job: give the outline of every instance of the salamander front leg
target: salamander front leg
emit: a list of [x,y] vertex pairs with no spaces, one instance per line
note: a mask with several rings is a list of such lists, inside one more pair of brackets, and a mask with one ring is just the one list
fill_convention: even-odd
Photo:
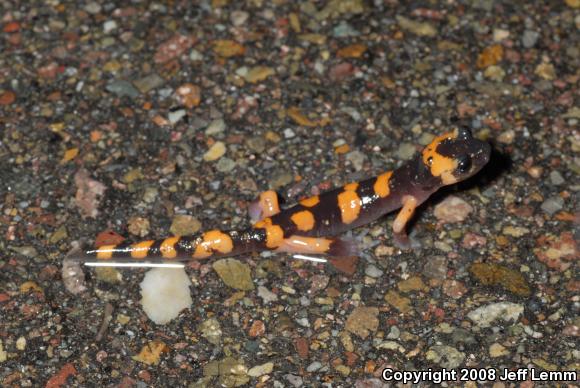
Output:
[[280,212],[279,200],[279,196],[276,192],[272,190],[268,190],[260,194],[260,196],[255,201],[250,204],[249,209],[249,214],[252,222],[256,222],[265,218],[270,217]]
[[412,217],[417,206],[418,206],[418,202],[416,198],[412,196],[403,196],[403,207],[399,212],[393,224],[393,235],[394,241],[397,246],[402,249],[411,249],[411,243],[405,229],[408,222]]

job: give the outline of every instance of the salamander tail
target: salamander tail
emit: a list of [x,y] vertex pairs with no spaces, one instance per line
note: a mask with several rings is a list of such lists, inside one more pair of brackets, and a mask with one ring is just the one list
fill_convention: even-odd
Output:
[[96,262],[113,264],[120,263],[135,263],[136,265],[144,263],[156,263],[181,262],[227,256],[233,256],[257,250],[261,247],[260,243],[265,239],[265,234],[259,231],[249,230],[241,232],[235,231],[222,231],[218,229],[187,236],[174,236],[158,240],[150,240],[133,243],[125,242],[118,244],[100,246],[94,249],[84,250],[75,249],[67,255],[67,260],[81,263]]

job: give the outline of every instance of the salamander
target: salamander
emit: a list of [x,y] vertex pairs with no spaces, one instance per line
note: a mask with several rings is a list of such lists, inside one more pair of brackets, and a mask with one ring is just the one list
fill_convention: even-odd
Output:
[[250,227],[242,231],[214,229],[188,236],[173,236],[162,239],[102,246],[98,248],[75,253],[75,258],[84,261],[106,261],[195,260],[236,255],[267,250],[300,254],[326,255],[332,257],[354,256],[358,252],[354,241],[338,237],[341,233],[371,222],[388,213],[400,208],[392,227],[395,242],[402,247],[409,247],[406,226],[418,206],[428,199],[430,195],[443,186],[454,184],[474,175],[488,162],[491,149],[488,143],[474,138],[468,128],[461,127],[436,137],[419,153],[394,171],[387,171],[375,177],[358,182],[353,182],[327,192],[302,199],[296,205],[282,210],[275,191],[267,191],[261,194],[256,202],[250,206],[250,215],[257,221]]

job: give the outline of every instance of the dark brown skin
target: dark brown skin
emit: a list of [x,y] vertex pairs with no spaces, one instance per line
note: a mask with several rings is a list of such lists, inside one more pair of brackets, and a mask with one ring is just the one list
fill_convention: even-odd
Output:
[[488,162],[491,149],[488,143],[475,139],[467,128],[460,128],[436,138],[419,154],[399,168],[357,183],[351,183],[320,195],[304,199],[294,206],[281,211],[278,204],[276,194],[270,191],[263,193],[255,206],[263,218],[244,232],[213,230],[191,236],[175,237],[159,240],[144,241],[139,243],[100,247],[71,257],[83,261],[121,259],[151,261],[156,259],[191,260],[234,255],[255,251],[273,250],[286,252],[335,256],[348,256],[358,253],[353,242],[334,237],[353,228],[372,222],[385,214],[401,208],[393,224],[393,234],[398,246],[409,247],[405,227],[415,209],[441,187],[467,179],[479,171]]

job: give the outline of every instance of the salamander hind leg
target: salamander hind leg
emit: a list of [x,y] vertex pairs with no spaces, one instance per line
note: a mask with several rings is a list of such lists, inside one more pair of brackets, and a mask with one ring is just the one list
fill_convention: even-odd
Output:
[[263,219],[280,213],[279,198],[278,194],[274,190],[269,190],[260,194],[260,196],[255,201],[251,203],[249,207],[249,211],[250,219],[254,222],[258,221]]
[[321,237],[319,238],[294,235],[285,239],[276,250],[280,252],[286,252],[295,254],[314,255],[323,255],[328,257],[328,263],[339,271],[352,276],[356,270],[356,265],[360,251],[354,239],[346,238],[327,238]]
[[284,239],[276,251],[299,254],[316,254],[334,257],[351,256],[356,256],[360,253],[357,245],[354,239],[327,238],[323,237],[306,237],[298,235],[293,235]]

